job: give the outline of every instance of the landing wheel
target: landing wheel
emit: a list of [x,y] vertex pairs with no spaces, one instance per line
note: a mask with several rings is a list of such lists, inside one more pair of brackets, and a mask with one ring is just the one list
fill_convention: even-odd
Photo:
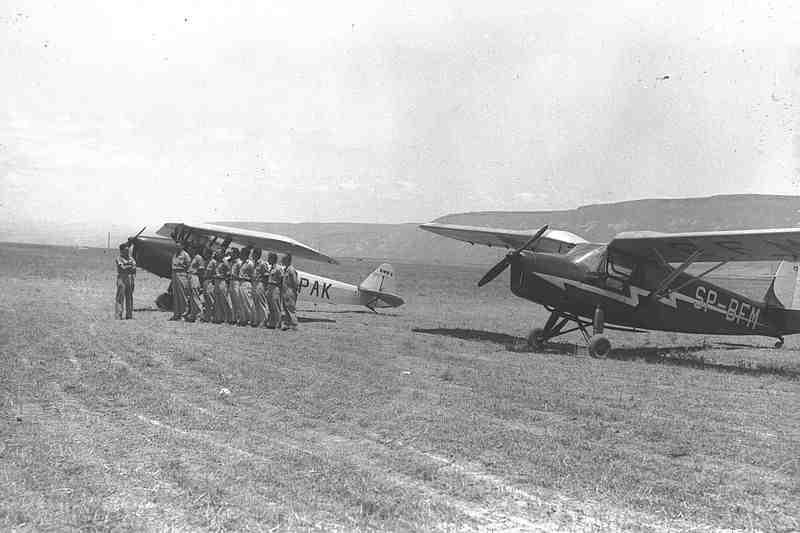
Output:
[[165,311],[171,311],[173,308],[173,299],[171,294],[166,292],[161,294],[157,297],[155,301],[156,305],[160,310]]
[[595,335],[590,339],[588,347],[590,355],[595,358],[605,358],[611,348],[611,344],[608,338],[602,335]]
[[775,348],[777,349],[782,348],[784,344],[784,341],[783,337],[778,337],[778,339],[774,345]]
[[542,328],[533,328],[529,333],[527,339],[528,344],[531,348],[538,349],[542,347],[546,343],[545,334],[545,330]]

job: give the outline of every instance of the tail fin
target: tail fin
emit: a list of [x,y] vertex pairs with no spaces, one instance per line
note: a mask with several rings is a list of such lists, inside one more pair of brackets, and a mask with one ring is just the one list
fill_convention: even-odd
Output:
[[773,280],[765,296],[765,300],[768,306],[789,309],[800,310],[800,265],[796,262],[781,261],[776,272]]
[[364,280],[359,286],[360,289],[377,292],[394,293],[395,291],[395,275],[393,267],[387,263],[382,264],[370,274]]

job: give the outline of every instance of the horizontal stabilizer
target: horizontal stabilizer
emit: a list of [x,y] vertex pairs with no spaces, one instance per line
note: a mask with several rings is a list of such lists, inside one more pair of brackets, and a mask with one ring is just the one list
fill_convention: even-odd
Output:
[[373,291],[365,289],[359,289],[363,297],[362,299],[364,305],[370,308],[389,308],[398,307],[404,304],[403,298],[397,295],[384,292]]

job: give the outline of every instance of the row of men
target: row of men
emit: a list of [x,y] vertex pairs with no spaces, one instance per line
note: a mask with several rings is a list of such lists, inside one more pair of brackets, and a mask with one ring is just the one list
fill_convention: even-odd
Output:
[[221,250],[213,254],[210,249],[184,243],[179,245],[172,259],[173,316],[169,320],[201,321],[293,330],[297,328],[296,304],[299,287],[299,276],[292,264],[292,254],[283,255],[279,266],[277,253],[269,252],[264,261],[261,249],[246,247],[241,249],[231,248],[226,253]]

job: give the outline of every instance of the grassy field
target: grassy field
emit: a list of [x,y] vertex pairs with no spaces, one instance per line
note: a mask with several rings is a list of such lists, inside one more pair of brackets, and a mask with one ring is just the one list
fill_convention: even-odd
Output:
[[[315,308],[301,304],[302,329],[295,333],[169,321],[152,303],[167,283],[144,272],[137,279],[135,321],[113,321],[114,256],[95,250],[1,244],[0,261],[0,530],[561,530],[707,531],[725,529],[790,531],[800,529],[800,342],[790,337],[783,350],[771,350],[773,340],[764,338],[612,333],[615,349],[608,360],[591,360],[578,336],[568,336],[539,354],[518,347],[530,326],[547,318],[542,308],[509,295],[506,275],[480,290],[474,287],[482,269],[395,264],[406,306],[376,315],[357,308]],[[301,265],[311,271],[357,283],[377,265],[353,260],[336,267]]]

